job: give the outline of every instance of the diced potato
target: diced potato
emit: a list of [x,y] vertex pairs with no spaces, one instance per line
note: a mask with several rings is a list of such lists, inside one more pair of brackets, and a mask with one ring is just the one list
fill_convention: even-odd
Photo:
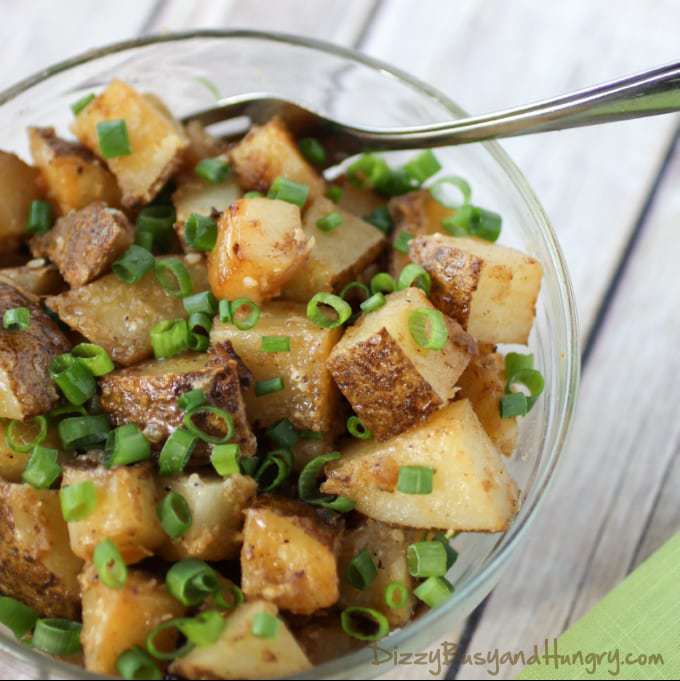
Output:
[[[298,268],[291,280],[286,285],[283,292],[285,298],[305,303],[320,291],[336,291],[356,277],[379,256],[385,244],[385,239],[382,233],[372,225],[337,207],[331,200],[319,196],[311,202],[305,213],[303,223],[304,232],[314,244],[304,265]],[[336,210],[342,215],[343,223],[330,232],[324,232],[315,225],[319,219]]]
[[[136,366],[112,372],[101,379],[101,408],[109,413],[116,426],[135,422],[153,444],[161,444],[182,422],[185,413],[177,406],[177,400],[180,395],[193,389],[201,389],[206,395],[210,404],[224,409],[232,415],[235,429],[234,441],[238,443],[243,455],[255,455],[257,443],[248,423],[241,385],[239,359],[228,344],[218,344],[208,353],[185,353],[168,359],[152,360]],[[223,421],[218,418],[208,418],[205,423],[197,423],[218,435],[225,433]],[[196,459],[205,459],[206,452],[204,448],[193,455]]]
[[340,404],[337,413],[337,417],[331,427],[329,432],[321,433],[318,439],[300,437],[291,450],[293,454],[296,469],[300,470],[314,458],[323,454],[331,452],[335,450],[334,444],[336,438],[345,428],[347,415]]
[[538,261],[514,249],[471,238],[450,237],[438,234],[432,236],[415,238],[409,243],[410,258],[427,269],[432,278],[431,298],[435,305],[462,325],[480,342],[526,344],[533,324],[536,301],[540,292],[542,269]]
[[189,145],[185,153],[184,165],[186,169],[192,171],[196,164],[202,159],[215,157],[227,152],[227,144],[223,141],[209,133],[202,124],[196,120],[192,120],[184,126],[185,133],[188,139]]
[[[7,443],[6,436],[9,421],[5,419],[0,419],[0,480],[19,483],[23,472],[30,457],[30,453],[19,453],[12,450]],[[48,428],[48,434],[42,446],[57,449],[61,446],[57,431],[55,427],[51,425]],[[36,432],[31,425],[26,425],[26,435],[30,439]],[[21,435],[22,431],[20,426],[19,432]]]
[[[256,382],[281,376],[284,385],[283,390],[257,397],[253,386],[245,394],[248,417],[254,427],[266,427],[286,417],[299,429],[307,429],[325,433],[332,429],[338,402],[338,392],[324,363],[341,334],[339,329],[322,329],[308,319],[303,305],[287,302],[273,302],[266,305],[257,324],[253,329],[241,331],[231,324],[215,322],[211,334],[211,341],[215,343],[231,341],[236,352],[253,374]],[[261,350],[262,336],[289,336],[291,352],[279,353],[269,353]]]
[[431,304],[420,288],[411,287],[387,296],[385,305],[377,311],[363,316],[356,325],[348,329],[331,353],[327,365],[336,383],[360,418],[377,439],[384,440],[401,432],[423,420],[433,411],[445,405],[454,395],[456,382],[476,350],[474,341],[451,320],[447,320],[449,337],[442,350],[431,350],[420,347],[413,338],[409,328],[409,320],[412,313],[419,309],[433,309]]
[[353,214],[358,217],[363,218],[375,210],[386,205],[386,200],[370,189],[356,186],[344,176],[337,179],[331,184],[338,186],[343,190],[338,204],[341,208]]
[[290,180],[307,185],[309,189],[310,198],[324,194],[324,181],[301,154],[295,141],[283,122],[279,118],[275,117],[262,126],[254,125],[243,139],[232,148],[230,156],[240,185],[245,190],[254,190],[266,192],[277,177],[282,176]]
[[56,266],[46,263],[44,259],[34,259],[25,265],[0,269],[0,281],[8,284],[24,292],[38,296],[52,295],[63,291],[65,284]]
[[[371,519],[366,519],[356,529],[344,532],[339,557],[339,568],[341,588],[339,606],[344,608],[356,606],[373,608],[384,614],[392,627],[403,626],[411,618],[415,605],[415,598],[410,595],[402,608],[394,609],[388,607],[385,601],[385,590],[389,584],[396,581],[404,585],[410,593],[414,587],[413,580],[408,570],[406,558],[407,549],[410,542],[405,531]],[[347,570],[352,559],[364,549],[368,551],[377,569],[377,575],[368,587],[362,590],[355,588],[347,579]]]
[[[186,317],[181,299],[167,296],[151,271],[138,282],[132,285],[127,284],[113,274],[106,275],[88,285],[48,298],[46,302],[49,308],[56,312],[63,321],[90,341],[102,345],[117,363],[127,366],[143,361],[152,355],[150,336],[151,328],[160,321]],[[208,289],[207,274],[204,259],[194,261],[195,253],[183,259],[191,276],[194,293]]]
[[312,246],[302,228],[299,208],[291,203],[263,198],[237,200],[222,215],[218,223],[218,233],[216,245],[208,256],[208,274],[213,293],[219,298],[234,299],[246,296],[258,304],[279,294],[283,286],[289,281],[304,262]]
[[332,606],[339,598],[336,556],[340,532],[320,520],[313,508],[301,502],[286,499],[265,496],[259,497],[256,503],[245,511],[245,520],[241,558],[242,590],[248,599],[262,598],[272,602],[281,608],[297,614],[310,614],[320,609]]
[[[163,622],[184,615],[185,609],[175,598],[168,593],[163,582],[156,577],[139,570],[129,570],[125,586],[119,590],[108,588],[99,580],[96,569],[90,564],[80,576],[80,583],[82,590],[82,616],[83,628],[81,634],[85,667],[90,672],[107,675],[117,675],[116,662],[119,655],[136,645],[144,648],[147,635],[154,627]],[[160,650],[170,651],[176,646],[177,632],[171,628],[159,634],[155,641]]]
[[31,152],[35,165],[40,171],[42,183],[45,187],[47,196],[56,204],[62,214],[81,209],[92,203],[100,201],[110,206],[116,207],[120,205],[120,192],[114,176],[94,154],[83,145],[65,140],[56,135],[54,127],[42,128],[30,127],[28,131]]
[[41,198],[41,193],[38,182],[39,178],[39,172],[11,153],[0,151],[0,186],[3,190],[0,194],[0,254],[11,253],[18,249],[25,235],[26,224],[31,202]]
[[[391,199],[388,205],[395,226],[393,234],[393,241],[397,238],[400,232],[405,232],[414,236],[428,235],[438,233],[443,231],[441,223],[446,218],[454,215],[455,210],[445,207],[433,198],[429,191],[423,189],[414,191],[398,197]],[[390,272],[396,277],[409,261],[409,256],[391,248],[390,253]]]
[[170,672],[189,679],[266,679],[284,677],[301,672],[311,667],[311,664],[284,622],[279,621],[275,636],[271,638],[259,638],[252,633],[253,620],[259,613],[266,613],[272,616],[277,616],[277,607],[261,600],[242,604],[229,616],[220,638],[215,643],[201,647],[197,646],[185,656],[176,659],[170,666]]
[[66,282],[73,287],[83,286],[109,271],[113,262],[119,258],[134,241],[134,230],[124,213],[101,202],[95,202],[79,210],[74,210],[58,219],[54,227],[45,234],[36,236],[31,239],[29,245],[34,258],[46,257],[55,264]]
[[293,632],[300,646],[313,665],[319,665],[350,653],[364,646],[363,642],[352,637],[345,633],[341,626],[340,619],[337,613],[330,613],[303,619],[304,623],[293,628]]
[[[424,529],[435,528],[449,531],[474,531],[499,532],[507,528],[517,508],[519,491],[506,471],[502,459],[477,418],[468,400],[459,400],[436,412],[425,422],[385,443],[373,440],[355,442],[345,449],[342,458],[326,467],[328,478],[321,488],[324,492],[348,496],[355,501],[357,510],[370,518],[384,522]],[[401,466],[419,466],[433,469],[433,488],[430,494],[407,494],[396,489]]]
[[512,456],[516,445],[518,429],[516,417],[500,418],[500,401],[505,392],[505,364],[503,356],[498,353],[492,352],[487,354],[482,354],[472,359],[465,371],[458,380],[458,384],[461,389],[457,397],[469,399],[475,412],[490,438],[501,452],[507,456]]
[[70,485],[89,480],[95,485],[97,495],[96,506],[93,512],[83,520],[67,523],[71,547],[76,555],[89,561],[97,544],[109,538],[117,547],[127,564],[135,563],[153,554],[156,549],[163,544],[165,537],[156,513],[156,506],[159,499],[159,489],[151,462],[108,469],[102,465],[92,466],[86,463],[75,462],[64,467],[62,486]]
[[76,619],[80,606],[78,578],[82,563],[69,546],[66,526],[61,513],[58,490],[36,490],[31,485],[0,482],[0,592],[17,599],[36,609],[43,616]]
[[180,125],[170,117],[166,110],[122,81],[114,79],[106,89],[81,112],[76,117],[72,127],[73,132],[83,144],[96,154],[101,156],[96,124],[107,121],[121,119],[125,121],[132,154],[107,159],[106,163],[115,176],[122,193],[123,204],[128,207],[150,202],[182,162],[183,153],[188,146],[188,140]]
[[58,327],[38,305],[10,285],[0,282],[0,319],[7,309],[25,307],[29,309],[31,316],[28,328],[22,331],[13,331],[0,328],[0,418],[22,419],[49,411],[58,401],[58,394],[49,375],[49,365],[54,357],[70,349],[70,343]]
[[173,561],[191,557],[208,561],[232,560],[238,557],[242,541],[243,511],[257,491],[257,485],[251,477],[240,475],[233,475],[224,479],[212,475],[193,473],[179,476],[168,480],[164,485],[164,492],[174,491],[185,498],[191,511],[192,523],[188,531],[177,539],[168,538],[158,552],[164,559]]

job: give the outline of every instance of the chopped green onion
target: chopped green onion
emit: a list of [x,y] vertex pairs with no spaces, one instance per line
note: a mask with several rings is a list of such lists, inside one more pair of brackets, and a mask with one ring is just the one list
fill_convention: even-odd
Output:
[[193,212],[186,221],[184,228],[184,233],[187,244],[193,249],[197,251],[206,252],[212,251],[215,246],[217,238],[217,223],[210,217],[201,215]]
[[384,306],[386,302],[384,294],[379,291],[360,304],[361,310],[366,313],[374,312]]
[[439,351],[444,348],[448,340],[448,331],[444,317],[440,310],[429,308],[420,308],[413,311],[409,316],[408,324],[411,335],[417,345],[425,349]]
[[446,550],[442,542],[436,540],[434,541],[424,541],[415,543],[408,546],[407,553],[407,564],[410,574],[415,577],[423,577],[442,576],[446,574],[447,568],[447,555]]
[[114,365],[109,355],[105,349],[99,345],[92,343],[84,343],[77,344],[70,353],[90,370],[89,371],[96,377],[103,376],[114,370]]
[[70,105],[71,110],[74,116],[76,116],[82,112],[95,98],[95,94],[91,93],[82,97]]
[[[219,590],[214,595],[215,602],[218,607],[223,610],[231,610],[244,602],[245,600],[244,594],[240,588],[232,583],[228,583],[227,585],[221,584]],[[230,601],[227,601],[224,596],[225,587],[230,597]]]
[[147,230],[137,230],[135,234],[135,239],[134,243],[139,246],[151,252],[154,247],[154,237],[153,233]]
[[87,410],[82,405],[78,406],[69,404],[63,404],[47,412],[47,417],[51,419],[58,419],[68,415],[74,415],[87,416]]
[[224,181],[230,173],[230,166],[227,161],[219,157],[203,159],[197,163],[194,170],[197,176],[213,184],[218,184]]
[[205,562],[195,559],[186,559],[173,564],[166,576],[166,586],[170,594],[185,606],[196,606],[200,604],[210,595],[219,590],[219,583],[217,573]]
[[80,406],[96,394],[96,381],[89,368],[68,353],[54,357],[49,366],[50,377],[59,388],[70,404]]
[[282,176],[280,176],[275,179],[270,188],[267,197],[271,199],[286,201],[295,205],[301,208],[305,205],[309,192],[309,188],[307,185],[295,182]]
[[499,409],[501,418],[510,418],[518,416],[525,416],[528,412],[527,396],[519,392],[504,395],[500,400],[499,405]]
[[276,617],[267,612],[258,612],[253,618],[251,625],[251,633],[258,638],[265,639],[272,639],[276,637],[279,621]]
[[371,296],[371,292],[369,291],[367,286],[359,281],[350,281],[349,284],[345,284],[340,292],[340,296],[343,300],[347,300],[348,297],[355,292],[363,296],[363,300],[365,300]]
[[17,639],[21,639],[32,631],[38,619],[38,615],[33,609],[21,602],[13,598],[5,596],[0,596],[0,623],[11,630]]
[[199,333],[191,332],[189,339],[189,349],[196,352],[207,352],[210,342],[209,336]]
[[426,295],[429,295],[431,288],[431,278],[429,274],[424,268],[417,264],[413,263],[408,263],[402,270],[398,278],[397,285],[397,290],[403,290],[413,286],[420,288],[424,291]]
[[189,411],[194,408],[205,404],[207,400],[205,393],[199,389],[194,389],[182,394],[177,400],[177,407],[183,411]]
[[166,441],[160,453],[158,462],[159,472],[160,476],[173,475],[179,473],[184,469],[190,458],[197,441],[196,437],[185,430],[177,428]]
[[422,495],[432,493],[433,485],[433,476],[434,472],[432,468],[421,466],[400,466],[397,486],[397,490],[401,493]]
[[387,206],[380,206],[364,217],[365,221],[371,224],[382,232],[387,235],[390,234],[394,227],[394,224]]
[[[232,321],[238,330],[248,330],[254,327],[259,319],[261,311],[258,305],[251,300],[244,297],[235,300],[231,302],[230,306]],[[239,314],[241,310],[245,310],[245,318],[243,313]]]
[[60,477],[62,470],[57,461],[59,452],[55,449],[48,448],[36,445],[22,474],[22,481],[37,489],[47,489]]
[[11,331],[24,331],[29,328],[31,317],[31,311],[25,307],[18,307],[5,310],[3,317],[3,329]]
[[212,328],[212,317],[205,313],[201,312],[194,312],[189,317],[187,322],[190,332],[194,334],[204,332],[202,335],[208,336]]
[[232,317],[231,304],[229,300],[220,300],[218,306],[218,315],[221,323],[229,323],[232,321]]
[[287,419],[283,419],[266,429],[266,435],[277,447],[290,449],[298,442],[298,434],[292,423]]
[[157,515],[162,527],[166,534],[172,538],[178,538],[187,532],[192,524],[192,517],[191,510],[185,498],[177,492],[171,491],[160,501],[157,507]]
[[[7,446],[13,451],[19,453],[28,453],[32,451],[35,446],[43,443],[47,437],[48,431],[48,424],[45,416],[41,415],[23,421],[9,420],[6,430],[5,438]],[[19,428],[24,428],[28,426],[33,430],[38,429],[31,440],[26,440],[26,435],[22,434],[21,439],[15,431]]]
[[171,357],[185,351],[189,348],[190,335],[188,325],[186,320],[181,319],[172,321],[168,320],[160,322],[153,326],[150,333],[150,337],[154,355],[158,359],[162,359]]
[[102,121],[98,122],[96,126],[99,147],[101,156],[105,159],[127,156],[133,152],[130,144],[126,122],[122,119],[113,119],[115,120]]
[[544,390],[544,379],[540,372],[534,369],[525,369],[515,372],[510,378],[511,385],[519,384],[524,386],[530,393],[527,397],[527,406],[530,410]]
[[449,599],[454,592],[454,587],[447,579],[441,576],[436,576],[428,578],[416,588],[413,592],[415,596],[431,608],[437,608]]
[[347,167],[347,178],[356,186],[367,188],[383,186],[389,181],[389,177],[391,172],[385,160],[372,154],[364,154]]
[[343,189],[336,185],[329,185],[327,190],[325,194],[326,198],[330,199],[333,202],[337,204],[341,200],[343,193]]
[[393,581],[385,588],[384,599],[386,604],[389,608],[394,610],[402,608],[408,605],[409,591],[405,585],[398,581]]
[[259,465],[259,459],[255,456],[245,456],[240,458],[238,463],[239,467],[239,471],[244,475],[254,477],[255,474]]
[[423,151],[410,161],[404,165],[404,169],[418,184],[422,184],[431,177],[441,170],[442,167],[432,150],[427,150]]
[[[192,408],[184,415],[183,424],[186,430],[193,435],[203,441],[214,444],[223,444],[233,437],[234,433],[234,424],[232,415],[226,411],[218,407],[210,405],[201,405]],[[197,415],[205,419],[211,417],[210,421],[214,421],[215,417],[223,426],[220,430],[224,431],[222,434],[216,435],[206,431],[197,426],[194,420]],[[211,430],[215,431],[216,426],[211,423]]]
[[323,473],[325,465],[341,458],[341,454],[337,452],[332,452],[314,458],[305,465],[298,479],[298,492],[300,499],[308,503],[339,512],[348,512],[354,508],[354,502],[346,497],[323,494],[319,492],[319,479]]
[[370,282],[370,289],[373,294],[380,292],[384,294],[388,294],[395,291],[397,286],[396,282],[392,276],[385,272],[380,272],[373,276]]
[[411,191],[419,185],[403,168],[399,169],[389,170],[389,172],[384,178],[380,178],[374,187],[375,191],[382,196],[390,197],[402,195]]
[[33,200],[29,207],[26,225],[26,232],[30,234],[44,234],[49,231],[53,224],[53,211],[50,203],[43,200]]
[[96,488],[93,482],[89,480],[69,485],[62,486],[59,492],[60,504],[63,518],[67,522],[76,522],[84,520],[95,510],[97,499],[97,495]]
[[[331,329],[342,326],[352,315],[352,308],[346,301],[336,295],[324,292],[319,292],[312,297],[307,306],[307,317],[319,327]],[[330,306],[336,313],[335,319],[324,312],[320,305]]]
[[315,138],[308,137],[299,139],[298,146],[303,156],[311,163],[317,165],[322,165],[325,163],[327,155],[323,146],[319,140]]
[[264,352],[271,353],[290,352],[290,336],[276,335],[278,336],[265,336],[261,337],[261,350]]
[[214,610],[208,610],[200,613],[192,618],[187,618],[180,621],[178,628],[192,645],[203,647],[211,644],[217,641],[225,627],[226,621],[220,613]]
[[136,244],[132,244],[120,258],[113,263],[112,270],[115,275],[124,282],[131,285],[137,282],[154,267],[155,259],[153,255],[145,248]]
[[455,214],[442,220],[442,225],[446,231],[455,236],[475,236],[494,243],[499,237],[502,226],[502,218],[499,214],[477,206],[465,205],[457,209]]
[[160,669],[156,665],[151,656],[139,646],[134,646],[119,655],[116,662],[116,669],[122,678],[130,680],[144,680],[159,681],[163,679],[163,675]]
[[156,644],[156,638],[163,632],[169,629],[176,629],[179,633],[179,627],[185,620],[185,618],[174,618],[160,623],[153,628],[148,634],[146,638],[145,644],[148,651],[153,657],[165,661],[169,661],[187,654],[194,648],[194,645],[188,641],[178,648],[171,651],[159,650]]
[[58,425],[58,432],[64,449],[87,449],[93,446],[106,442],[110,428],[107,417],[103,415],[86,416],[76,416],[63,419]]
[[267,395],[284,390],[284,381],[282,377],[276,377],[269,379],[256,381],[255,386],[255,395],[258,397]]
[[210,458],[211,463],[218,474],[223,477],[239,474],[240,472],[239,464],[240,448],[238,444],[233,443],[213,446]]
[[243,196],[244,199],[246,199],[263,198],[265,196],[261,193],[263,192],[255,191],[247,191]]
[[332,211],[323,216],[316,221],[316,227],[320,230],[327,233],[331,232],[341,225],[343,221],[342,215],[337,211]]
[[534,358],[532,353],[525,354],[513,352],[508,352],[505,357],[506,389],[507,391],[509,382],[508,381],[517,372],[524,369],[534,369]]
[[347,424],[347,430],[353,437],[364,440],[372,439],[373,435],[372,432],[368,429],[360,418],[355,415],[348,417]]
[[188,271],[183,263],[178,258],[170,258],[162,260],[157,260],[154,268],[156,279],[167,295],[176,298],[183,298],[192,294],[192,282]]
[[456,188],[462,196],[462,204],[466,205],[470,203],[472,191],[470,185],[464,178],[457,176],[445,176],[434,182],[429,188],[430,193],[436,201],[445,207],[450,208],[458,208],[460,204],[449,200],[446,195],[445,187],[450,185]]
[[403,254],[408,254],[410,241],[415,237],[411,234],[402,230],[398,233],[396,235],[393,242],[393,249]]
[[32,638],[32,646],[49,654],[62,657],[78,653],[81,649],[80,635],[82,627],[80,622],[57,618],[37,619]]
[[202,313],[213,317],[217,312],[217,300],[211,291],[204,291],[184,298],[182,302],[185,310],[187,314]]
[[448,571],[456,561],[458,557],[457,551],[451,546],[449,538],[442,532],[437,532],[434,536],[433,541],[438,541],[442,543],[446,552],[446,570]]
[[109,469],[118,466],[127,465],[146,460],[151,459],[151,451],[150,444],[136,424],[128,423],[113,430],[108,434],[104,462]]
[[97,544],[94,550],[93,557],[93,562],[96,568],[100,581],[109,588],[119,590],[123,588],[126,582],[128,573],[126,565],[116,545],[110,539],[106,539]]
[[381,613],[375,609],[355,606],[347,608],[341,612],[341,626],[344,632],[353,638],[364,641],[375,641],[384,638],[389,632],[389,623],[386,617]]
[[311,430],[304,429],[299,431],[298,430],[298,434],[301,439],[310,440],[323,440],[323,432],[318,432]]
[[278,450],[267,455],[267,456],[257,470],[254,477],[258,484],[258,487],[261,492],[270,492],[279,487],[284,483],[289,476],[292,470],[292,457],[287,450]]
[[139,213],[136,220],[136,225],[139,230],[150,232],[155,236],[167,235],[173,227],[176,220],[176,212],[174,207],[170,204],[152,204],[144,207]]
[[363,549],[353,558],[349,564],[345,575],[348,582],[357,589],[364,590],[370,586],[378,575],[378,571],[371,555],[367,549]]

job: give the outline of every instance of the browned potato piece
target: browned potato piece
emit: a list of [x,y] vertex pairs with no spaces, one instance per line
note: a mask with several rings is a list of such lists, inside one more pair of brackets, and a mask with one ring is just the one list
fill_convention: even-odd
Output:
[[31,202],[41,198],[41,193],[38,182],[40,173],[34,168],[26,164],[14,154],[0,151],[0,186],[2,190],[0,197],[0,253],[5,254],[12,253],[18,249],[25,235],[26,224]]
[[32,254],[37,258],[46,257],[56,265],[64,279],[72,287],[84,286],[109,270],[113,262],[121,256],[134,241],[134,229],[123,212],[110,208],[104,202],[97,202],[79,210],[75,210],[58,219],[54,227],[45,234],[33,237],[29,243]]
[[26,265],[0,269],[0,281],[8,284],[24,292],[38,296],[52,295],[63,291],[65,284],[57,268],[52,264],[47,264],[44,259],[40,258],[29,261]]
[[[47,306],[56,312],[63,321],[90,341],[104,347],[114,360],[124,366],[130,366],[146,359],[152,355],[150,336],[151,328],[160,321],[186,317],[181,299],[167,296],[158,283],[153,272],[149,273],[134,285],[127,284],[113,274],[108,274],[89,284],[47,299]],[[182,259],[192,278],[194,293],[208,289],[207,274],[204,260],[195,253]]]
[[277,177],[282,176],[288,179],[308,186],[310,198],[324,194],[324,181],[301,154],[295,141],[283,122],[276,116],[263,126],[254,125],[243,139],[232,148],[230,157],[240,185],[245,190],[254,190],[266,192]]
[[102,465],[93,466],[85,462],[75,462],[64,467],[62,486],[75,484],[88,480],[96,486],[97,500],[95,509],[86,519],[67,523],[71,547],[76,555],[89,561],[97,544],[109,538],[117,547],[127,564],[135,563],[151,555],[166,539],[156,514],[156,505],[159,499],[159,491],[153,467],[150,462],[108,469]]
[[[266,395],[256,396],[254,386],[247,390],[245,395],[248,417],[254,427],[266,427],[286,417],[298,428],[326,433],[332,428],[338,402],[338,392],[324,363],[341,334],[339,329],[322,329],[308,319],[303,305],[287,302],[271,302],[264,307],[258,323],[253,329],[241,331],[231,324],[222,323],[216,320],[211,333],[211,341],[215,343],[230,341],[239,356],[251,371],[256,381],[280,377],[284,380],[283,390]],[[262,336],[286,335],[290,337],[290,353],[268,353],[261,350]]]
[[0,418],[24,419],[47,411],[53,407],[59,398],[49,374],[49,365],[54,357],[69,350],[70,343],[58,327],[39,306],[10,285],[0,282],[0,320],[8,309],[23,307],[29,308],[31,317],[28,329],[21,331],[11,331],[0,327]]
[[430,350],[420,347],[412,337],[409,327],[410,316],[418,309],[432,309],[432,305],[420,289],[412,287],[386,296],[386,305],[378,310],[362,317],[355,326],[348,329],[331,353],[327,365],[336,383],[360,418],[377,439],[384,440],[401,432],[423,420],[433,411],[445,405],[454,395],[456,382],[476,350],[474,341],[451,320],[447,320],[449,337],[443,350]]
[[341,208],[359,217],[363,218],[378,208],[386,205],[386,199],[380,196],[370,189],[356,186],[345,176],[342,176],[331,183],[343,189],[338,205]]
[[480,342],[526,344],[533,324],[536,302],[541,287],[542,269],[538,261],[514,249],[486,242],[480,239],[453,237],[438,235],[414,238],[409,245],[410,258],[428,270],[432,278],[431,298],[434,304],[461,324]]
[[221,155],[227,151],[227,144],[223,141],[209,133],[201,123],[196,120],[192,120],[183,127],[188,140],[189,144],[184,156],[184,167],[188,170],[192,172],[196,164],[202,159],[215,157]]
[[[12,450],[7,443],[6,436],[7,428],[10,422],[5,419],[0,419],[0,480],[19,483],[22,479],[21,477],[30,457],[30,453],[19,453]],[[49,425],[46,439],[42,444],[46,447],[58,449],[62,446],[56,429],[53,425]],[[28,422],[24,427],[23,423],[19,428],[20,437],[25,434],[28,439],[32,439],[36,432],[35,425]]]
[[0,482],[0,592],[13,597],[36,609],[42,616],[75,619],[80,609],[80,597],[77,577],[83,562],[72,552],[69,546],[66,525],[63,519],[57,490],[36,490],[31,485]]
[[186,655],[173,661],[170,667],[170,672],[189,679],[265,679],[286,677],[303,671],[311,667],[309,660],[283,621],[279,621],[275,636],[271,638],[259,638],[252,633],[253,620],[259,613],[266,613],[273,617],[277,615],[276,605],[261,600],[242,604],[227,617],[226,625],[217,641],[207,646],[197,646]]
[[[383,522],[425,529],[496,532],[505,531],[517,509],[518,489],[504,468],[503,459],[480,424],[468,400],[459,400],[433,413],[427,421],[384,443],[374,440],[359,441],[348,446],[343,452],[342,458],[326,467],[328,478],[321,491],[347,496],[355,501],[357,510],[368,517]],[[427,494],[411,494],[398,491],[397,484],[401,466],[418,466],[433,469],[432,493]]]
[[65,140],[57,136],[53,127],[41,128],[32,127],[28,129],[31,153],[36,167],[40,170],[42,183],[45,187],[47,196],[56,204],[62,214],[81,209],[92,203],[101,201],[110,206],[120,206],[120,191],[113,175],[93,153],[83,145]]
[[[114,424],[136,423],[152,443],[160,444],[182,423],[184,413],[177,405],[178,396],[193,389],[202,389],[210,404],[224,409],[233,416],[235,435],[234,441],[240,445],[242,455],[254,455],[258,444],[248,424],[241,386],[239,361],[229,343],[214,345],[210,353],[185,353],[168,359],[152,360],[136,366],[112,372],[101,379],[101,407],[110,414]],[[225,434],[224,425],[221,419],[214,418],[198,425],[207,427],[216,434]],[[205,449],[194,454],[198,458],[205,458],[206,453]]]
[[300,470],[310,461],[320,455],[334,451],[334,446],[335,440],[345,428],[347,416],[344,409],[339,409],[335,421],[331,426],[330,432],[326,432],[320,433],[318,438],[310,438],[300,437],[296,443],[291,449],[294,457],[295,467]]
[[175,477],[164,482],[164,492],[177,492],[185,498],[191,511],[192,523],[188,531],[176,540],[168,537],[158,553],[165,559],[173,561],[188,558],[195,558],[208,561],[232,560],[238,557],[242,541],[243,511],[257,492],[257,484],[252,478],[241,475],[233,475],[224,479],[208,474],[191,473]]
[[262,198],[236,200],[223,214],[218,223],[218,233],[216,245],[208,256],[208,274],[213,293],[219,298],[234,299],[246,296],[258,304],[277,295],[304,262],[313,244],[303,232],[299,208],[287,202]]
[[[339,606],[344,608],[355,606],[372,608],[384,614],[392,627],[402,626],[411,619],[415,605],[415,599],[411,594],[402,608],[394,609],[387,606],[385,600],[385,591],[390,582],[399,582],[407,588],[410,594],[414,586],[414,581],[408,570],[406,558],[407,549],[410,542],[405,531],[368,518],[364,520],[356,529],[344,532],[339,557],[339,568],[341,588]],[[347,571],[352,559],[364,549],[368,551],[377,569],[377,576],[367,588],[360,590],[354,587],[347,579]]]
[[[336,291],[356,277],[379,256],[385,244],[385,239],[382,233],[372,225],[337,207],[332,201],[323,197],[315,198],[304,213],[303,228],[309,240],[314,244],[304,265],[298,268],[294,275],[284,288],[283,294],[285,298],[305,303],[320,291]],[[315,225],[319,219],[334,211],[341,212],[343,223],[330,232],[324,232]]]
[[[111,589],[100,582],[95,567],[90,564],[79,577],[82,591],[82,627],[81,638],[83,647],[85,668],[92,673],[117,676],[116,661],[120,654],[136,645],[144,648],[147,635],[154,627],[163,622],[184,615],[185,609],[175,598],[168,593],[163,582],[153,575],[135,569],[129,570],[125,586],[120,590]],[[171,628],[159,634],[155,641],[160,650],[170,651],[176,646],[177,632]]]
[[297,614],[310,614],[319,609],[332,606],[339,598],[336,558],[339,532],[321,521],[312,508],[304,503],[287,499],[264,496],[246,511],[241,555],[242,589],[248,599],[262,598],[274,603],[279,607]]
[[304,622],[300,624],[293,624],[293,632],[300,646],[313,665],[319,665],[350,653],[364,646],[363,642],[351,637],[343,631],[338,613],[331,613],[308,618],[304,618]]
[[121,119],[125,121],[131,150],[129,155],[106,159],[106,163],[115,176],[122,193],[123,206],[129,207],[150,202],[182,162],[183,153],[188,146],[188,140],[181,126],[169,116],[166,109],[156,104],[154,100],[141,94],[124,82],[114,79],[106,89],[81,112],[76,117],[72,127],[73,132],[83,144],[96,154],[101,155],[96,124],[107,121]]
[[493,352],[486,354],[482,354],[472,359],[465,371],[458,380],[458,384],[461,389],[457,397],[469,399],[480,421],[491,439],[499,450],[507,456],[511,456],[515,449],[517,438],[517,417],[501,418],[499,407],[500,401],[505,392],[505,364],[503,356],[498,353]]

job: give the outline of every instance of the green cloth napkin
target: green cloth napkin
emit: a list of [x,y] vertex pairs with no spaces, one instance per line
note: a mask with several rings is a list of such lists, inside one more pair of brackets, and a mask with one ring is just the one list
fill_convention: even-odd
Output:
[[[571,657],[572,665],[564,661],[556,667],[554,659],[540,659],[529,663],[519,675],[517,679],[680,679],[680,534],[677,534],[630,575],[559,638],[547,644],[549,652]],[[539,648],[539,655],[543,655],[545,649]],[[596,654],[601,656],[598,664],[595,659]]]

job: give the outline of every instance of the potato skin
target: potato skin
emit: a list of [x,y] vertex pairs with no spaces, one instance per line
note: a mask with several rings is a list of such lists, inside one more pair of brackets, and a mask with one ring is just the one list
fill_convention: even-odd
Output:
[[64,290],[65,284],[57,268],[52,264],[48,264],[42,259],[38,259],[21,266],[4,268],[0,269],[0,282],[4,282],[25,293],[39,296],[54,295]]

